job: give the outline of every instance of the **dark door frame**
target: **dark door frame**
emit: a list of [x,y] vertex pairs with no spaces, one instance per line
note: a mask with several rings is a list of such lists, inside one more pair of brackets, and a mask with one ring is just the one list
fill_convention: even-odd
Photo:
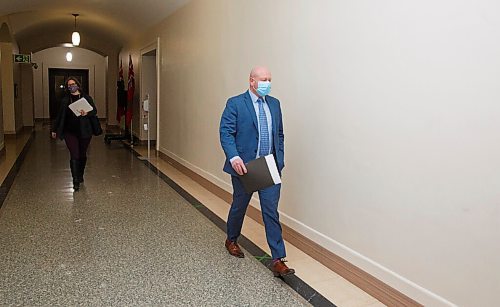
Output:
[[53,68],[48,68],[49,84],[49,116],[51,121],[54,120],[60,107],[60,103],[61,99],[65,93],[65,86],[64,82],[68,77],[72,76],[76,78],[80,81],[82,85],[83,91],[88,93],[89,87],[89,69],[75,69]]

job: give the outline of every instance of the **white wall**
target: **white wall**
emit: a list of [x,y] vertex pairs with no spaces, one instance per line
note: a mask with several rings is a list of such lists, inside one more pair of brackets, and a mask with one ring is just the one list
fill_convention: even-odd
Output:
[[2,42],[0,44],[3,54],[5,54],[2,73],[4,78],[3,88],[4,102],[3,106],[4,132],[10,134],[14,134],[23,127],[22,100],[22,85],[21,72],[22,66],[30,64],[25,64],[13,63],[12,55],[20,53],[16,42]]
[[[4,112],[4,104],[10,105],[12,100],[11,101],[12,93],[12,88],[3,84],[7,81],[12,80],[10,76],[12,73],[12,64],[7,63],[12,56],[12,48],[7,48],[8,44],[12,42],[12,38],[8,24],[8,20],[4,17],[0,17],[0,150],[3,150],[5,148],[4,127],[4,120],[3,116]],[[5,80],[4,75],[9,75]]]
[[33,61],[37,63],[39,67],[34,73],[34,87],[35,97],[34,101],[35,105],[35,118],[50,118],[49,111],[49,101],[48,70],[50,68],[81,69],[89,69],[89,87],[88,92],[93,98],[97,108],[99,117],[102,118],[106,117],[106,70],[107,66],[105,57],[102,56],[92,51],[80,48],[70,48],[73,54],[73,58],[72,62],[67,62],[65,56],[69,49],[61,47],[55,47],[43,50],[33,54]]
[[0,151],[4,149],[5,148],[5,144],[4,140],[5,140],[4,136],[3,119],[3,85],[2,87],[3,81],[3,71],[4,69],[3,60],[6,55],[2,53],[2,49],[0,46]]
[[[13,63],[13,81],[16,89],[13,93],[14,101],[14,122],[15,132],[17,132],[24,127],[23,120],[23,101],[22,97],[23,93],[22,70],[25,67],[30,67],[30,64],[25,64]],[[19,54],[19,48],[16,42],[12,46],[12,50],[13,54]],[[17,97],[16,94],[16,90],[17,92]]]
[[4,133],[9,134],[16,134],[15,108],[14,87],[14,67],[12,59],[13,49],[13,44],[9,42],[0,42],[0,51],[2,54],[2,68],[1,72],[2,76],[2,91],[3,121],[3,129]]
[[500,120],[500,40],[500,4],[492,1],[455,1],[447,0],[408,2],[384,0],[378,1],[261,1],[201,0],[193,1],[143,36],[145,41],[129,45],[122,56],[139,49],[158,35],[161,43],[160,149],[230,192],[230,178],[221,171],[224,158],[218,139],[219,119],[227,98],[247,90],[249,69],[256,64],[267,64],[273,72],[273,95],[281,99],[284,116],[286,164],[280,209],[282,221],[337,254],[426,305],[492,306],[500,300],[500,204]]
[[21,66],[21,83],[20,88],[22,100],[22,120],[23,126],[35,126],[33,121],[34,117],[34,105],[33,82],[33,69],[31,65],[28,64]]
[[106,58],[106,64],[107,66],[106,75],[107,93],[106,91],[107,110],[106,114],[107,120],[108,125],[117,125],[118,123],[116,119],[117,107],[117,90],[118,68],[118,52],[111,52]]

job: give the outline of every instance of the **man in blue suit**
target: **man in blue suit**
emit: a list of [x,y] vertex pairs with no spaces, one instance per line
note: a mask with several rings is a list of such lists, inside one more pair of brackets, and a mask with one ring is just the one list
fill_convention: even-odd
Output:
[[[229,99],[223,112],[220,125],[220,141],[226,157],[224,171],[231,175],[233,190],[233,199],[227,221],[227,237],[225,245],[231,255],[242,258],[244,254],[237,243],[237,239],[240,235],[243,222],[252,193],[246,193],[241,181],[238,176],[247,173],[245,163],[262,156],[273,154],[280,174],[284,166],[284,140],[282,116],[279,100],[269,95],[271,87],[271,73],[267,68],[258,66],[251,70],[249,81],[249,90],[244,93]],[[295,273],[293,269],[287,267],[284,261],[286,255],[281,226],[279,220],[278,205],[281,183],[258,191],[263,219],[265,227],[267,241],[272,253],[273,263],[271,269],[275,276],[285,276]]]

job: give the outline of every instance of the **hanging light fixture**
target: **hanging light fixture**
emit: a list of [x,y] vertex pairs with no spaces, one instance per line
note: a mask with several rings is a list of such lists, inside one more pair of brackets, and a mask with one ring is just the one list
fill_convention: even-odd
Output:
[[70,52],[72,51],[68,51],[66,54],[66,60],[69,62],[71,62],[73,57],[72,53]]
[[80,43],[80,35],[78,31],[76,29],[76,18],[80,15],[78,14],[71,14],[73,15],[75,19],[74,28],[74,32],[72,34],[72,43],[74,46],[78,46]]

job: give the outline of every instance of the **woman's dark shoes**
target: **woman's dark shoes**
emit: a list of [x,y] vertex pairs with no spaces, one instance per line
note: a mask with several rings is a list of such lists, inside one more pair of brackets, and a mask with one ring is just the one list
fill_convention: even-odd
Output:
[[225,244],[225,246],[229,253],[233,256],[240,258],[244,258],[244,254],[237,243],[226,239]]
[[73,187],[74,191],[79,191],[80,187],[80,182],[76,181],[73,181]]
[[273,260],[273,263],[271,267],[271,271],[272,271],[274,276],[277,277],[281,277],[293,274],[295,273],[295,270],[291,268],[288,268],[284,262],[286,262],[285,260],[281,259],[276,259],[278,260]]

